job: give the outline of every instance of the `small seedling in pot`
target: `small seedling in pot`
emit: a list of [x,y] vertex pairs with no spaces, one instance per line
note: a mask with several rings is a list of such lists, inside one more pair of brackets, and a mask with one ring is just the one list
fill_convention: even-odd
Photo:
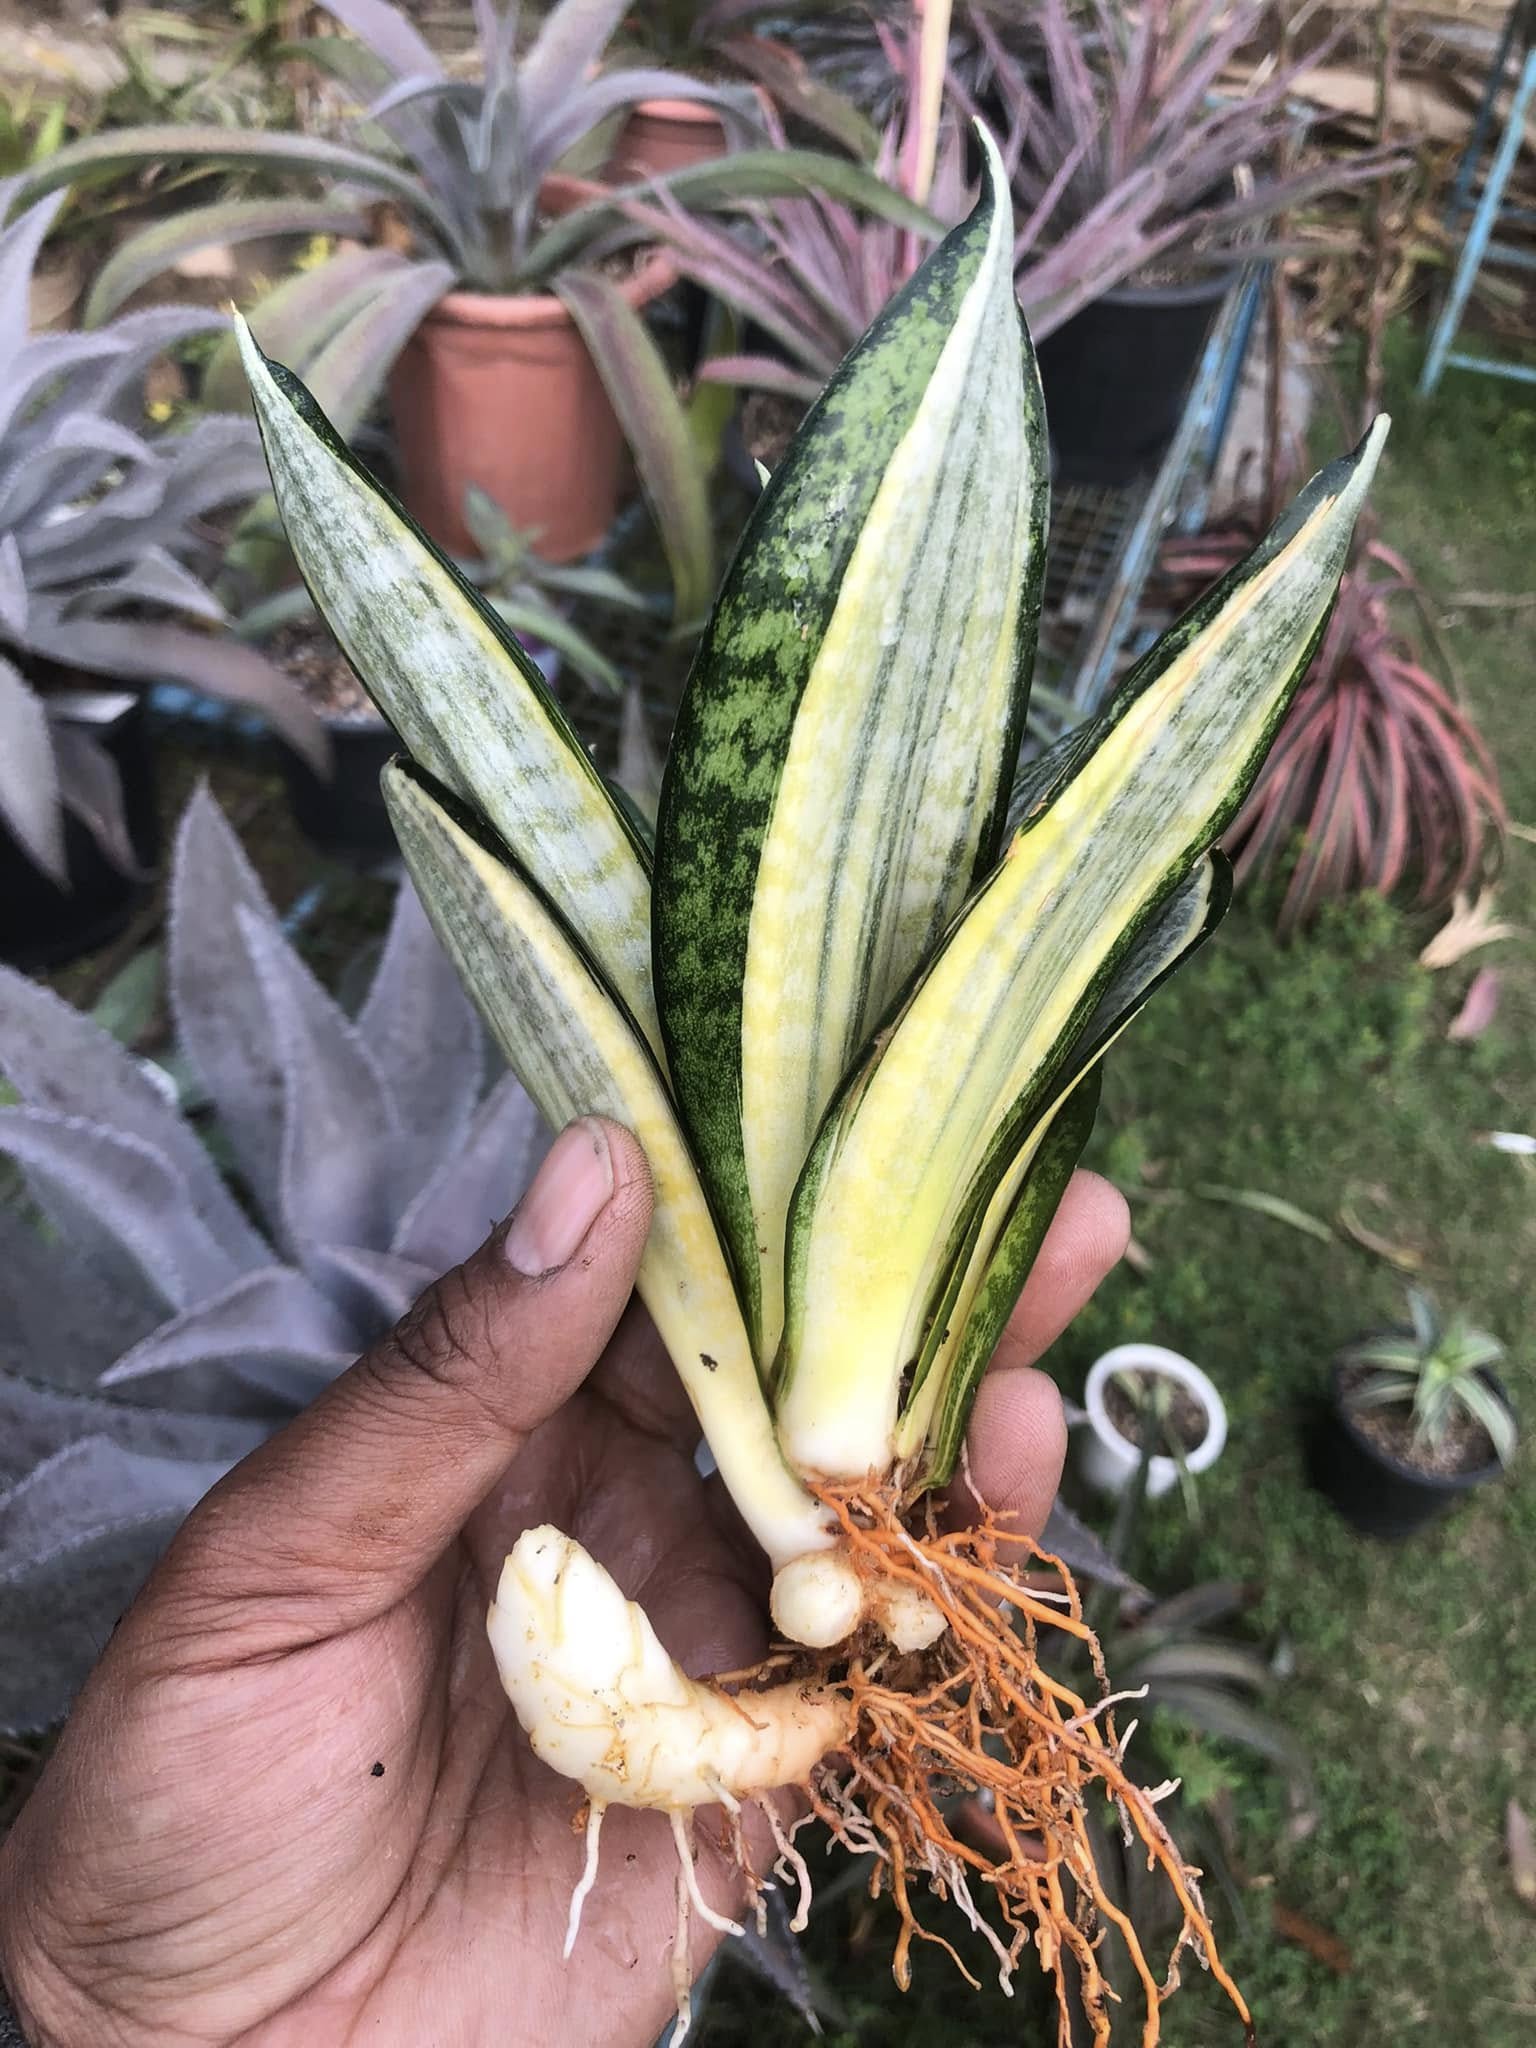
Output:
[[1412,1287],[1407,1324],[1369,1334],[1341,1351],[1333,1362],[1330,1397],[1308,1439],[1312,1475],[1347,1520],[1364,1533],[1391,1539],[1407,1537],[1501,1474],[1515,1453],[1518,1432],[1514,1413],[1494,1369],[1504,1353],[1500,1342],[1459,1314],[1445,1318],[1430,1295]]
[[1393,1458],[1437,1476],[1455,1476],[1487,1467],[1490,1452],[1502,1467],[1511,1463],[1516,1445],[1516,1428],[1511,1411],[1485,1374],[1506,1355],[1503,1343],[1458,1312],[1446,1319],[1432,1296],[1420,1288],[1408,1290],[1410,1325],[1362,1340],[1342,1353],[1345,1407],[1365,1433]]
[[1115,1374],[1106,1397],[1106,1410],[1119,1432],[1149,1455],[1164,1455],[1174,1463],[1186,1512],[1192,1522],[1199,1522],[1199,1501],[1187,1455],[1203,1441],[1209,1422],[1203,1406],[1187,1388],[1163,1374],[1126,1371]]

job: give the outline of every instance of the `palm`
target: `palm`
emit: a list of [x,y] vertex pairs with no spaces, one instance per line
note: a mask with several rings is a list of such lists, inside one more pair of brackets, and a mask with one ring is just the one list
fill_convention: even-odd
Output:
[[[483,1620],[504,1556],[521,1528],[548,1518],[579,1536],[646,1607],[676,1655],[696,1671],[746,1664],[762,1649],[762,1607],[752,1560],[692,1462],[688,1412],[647,1321],[632,1311],[588,1385],[531,1437],[449,1554],[410,1597],[370,1623],[317,1643],[301,1637],[281,1656],[247,1662],[237,1627],[217,1645],[215,1667],[176,1671],[166,1689],[152,1769],[156,1838],[172,1891],[136,1907],[148,1936],[124,1925],[116,1945],[136,1985],[135,2016],[147,2029],[169,2015],[155,2000],[174,1984],[174,2019],[193,2039],[278,2044],[347,2039],[354,2025],[370,2043],[474,2043],[561,2038],[615,2040],[613,2014],[634,2013],[634,2039],[653,2039],[673,2002],[665,1966],[673,1930],[674,1846],[659,1816],[614,1812],[603,1850],[610,1879],[589,1901],[577,1961],[561,1965],[567,1902],[581,1864],[574,1788],[534,1759],[496,1680]],[[255,1866],[243,1852],[254,1841],[273,1845]],[[655,2001],[637,2000],[637,1977],[654,1981]],[[195,1992],[187,1984],[188,1948],[200,1959]]]
[[[574,1788],[534,1760],[497,1683],[483,1621],[504,1555],[522,1528],[550,1520],[579,1539],[646,1608],[672,1652],[695,1673],[750,1665],[763,1649],[766,1568],[716,1483],[700,1480],[691,1457],[697,1425],[646,1316],[627,1299],[651,1214],[643,1163],[628,1134],[607,1126],[615,1183],[564,1264],[527,1280],[512,1270],[501,1230],[295,1422],[241,1463],[197,1510],[122,1623],[0,1857],[0,1968],[45,2048],[326,2044],[458,2048],[565,2040],[644,2044],[671,2011],[675,1867],[672,1835],[659,1816],[612,1808],[603,1832],[603,1871],[571,1966],[561,1966],[567,1905],[582,1862]],[[981,1496],[1025,1531],[1042,1525],[1061,1464],[1061,1404],[1044,1376],[1022,1371],[1088,1296],[1124,1241],[1124,1204],[1082,1175],[1064,1201],[973,1417],[968,1471]],[[730,1879],[702,1839],[699,1878],[721,1908],[731,1904]],[[576,1125],[565,1162],[590,1154],[591,1132]]]

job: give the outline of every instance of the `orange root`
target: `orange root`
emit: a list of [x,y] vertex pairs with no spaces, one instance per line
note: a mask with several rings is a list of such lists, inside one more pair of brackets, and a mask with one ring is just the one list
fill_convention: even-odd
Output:
[[[1060,2048],[1069,2048],[1074,2005],[1090,2021],[1094,2048],[1110,2043],[1111,2008],[1122,2001],[1101,1970],[1098,1954],[1108,1925],[1118,1929],[1140,1985],[1143,2048],[1159,2041],[1161,2003],[1176,1988],[1180,1953],[1188,1948],[1220,1982],[1253,2040],[1249,2009],[1220,1961],[1193,1870],[1185,1865],[1155,1810],[1155,1797],[1126,1774],[1102,1662],[1070,1574],[1061,1562],[1000,1533],[994,1521],[959,1533],[942,1530],[931,1515],[921,1535],[913,1535],[888,1497],[828,1488],[820,1495],[838,1516],[848,1553],[862,1571],[918,1589],[942,1611],[949,1627],[931,1651],[901,1659],[887,1648],[853,1658],[842,1675],[858,1712],[857,1745],[824,1766],[811,1790],[812,1808],[840,1843],[877,1858],[872,1890],[888,1885],[902,1925],[892,1966],[899,1986],[907,1988],[913,1940],[937,1943],[975,1983],[950,1944],[919,1923],[910,1900],[915,1879],[954,1904],[993,1950],[1004,1989],[1029,1945],[1055,1981]],[[1128,1917],[1107,1893],[1095,1865],[1091,1819],[1094,1806],[1112,1805],[1128,1846],[1135,1839],[1174,1892],[1184,1922],[1160,1982]],[[1042,1628],[1078,1638],[1089,1651],[1103,1697],[1090,1704],[1041,1668],[1036,1654]],[[987,1793],[1006,1854],[990,1854],[955,1835],[945,1805],[966,1793]],[[1060,1588],[1042,1595],[1006,1557],[1027,1550],[1030,1570],[1049,1567]],[[991,1895],[992,1918],[978,1910],[977,1887]]]

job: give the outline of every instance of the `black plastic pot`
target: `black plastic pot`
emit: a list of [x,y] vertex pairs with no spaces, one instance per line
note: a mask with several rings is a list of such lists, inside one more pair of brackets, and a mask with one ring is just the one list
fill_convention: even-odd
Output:
[[1221,273],[1187,286],[1121,288],[1095,300],[1038,345],[1038,357],[1057,478],[1070,483],[1125,485],[1156,468],[1174,438],[1203,350],[1230,280]]
[[65,811],[65,850],[69,887],[63,889],[36,867],[0,822],[0,958],[29,971],[57,967],[116,938],[148,894],[159,851],[159,826],[147,715],[143,699],[129,692],[90,687],[50,693],[50,712],[56,721],[76,725],[109,754],[121,779],[129,837],[142,873],[127,875],[104,854],[85,824]]
[[[1328,1400],[1315,1419],[1308,1448],[1312,1480],[1352,1526],[1367,1535],[1399,1541],[1439,1518],[1469,1492],[1501,1476],[1503,1468],[1496,1458],[1481,1468],[1455,1475],[1435,1475],[1417,1470],[1386,1454],[1360,1429],[1345,1405],[1341,1366],[1333,1365]],[[1495,1375],[1485,1371],[1481,1376],[1507,1408],[1510,1404],[1505,1388]]]
[[302,831],[314,847],[327,854],[369,862],[396,854],[397,844],[380,789],[380,774],[385,763],[401,749],[393,731],[381,718],[324,718],[332,746],[333,777],[323,782],[302,758],[290,749],[283,749],[284,774],[291,808]]

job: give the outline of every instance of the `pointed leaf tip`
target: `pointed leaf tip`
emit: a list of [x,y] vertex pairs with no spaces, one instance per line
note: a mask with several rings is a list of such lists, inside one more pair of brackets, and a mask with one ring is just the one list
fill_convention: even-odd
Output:
[[989,191],[893,298],[837,371],[764,489],[722,588],[691,673],[664,774],[657,829],[654,969],[673,1081],[733,1251],[761,1363],[773,1358],[781,1328],[785,1216],[820,1117],[870,1030],[998,853],[1032,667],[1043,570],[1049,465],[1038,373],[1016,306],[1008,200],[994,151]]
[[983,154],[982,203],[1003,208],[1009,213],[1011,228],[1011,190],[1007,169],[999,146],[989,124],[978,116],[973,119],[972,127]]
[[268,358],[244,322],[236,331],[279,508],[292,550],[317,607],[352,666],[416,764],[475,810],[522,861],[570,924],[587,936],[599,966],[655,1048],[661,1045],[651,984],[649,850],[615,802],[535,665],[494,610],[348,450],[301,379]]

